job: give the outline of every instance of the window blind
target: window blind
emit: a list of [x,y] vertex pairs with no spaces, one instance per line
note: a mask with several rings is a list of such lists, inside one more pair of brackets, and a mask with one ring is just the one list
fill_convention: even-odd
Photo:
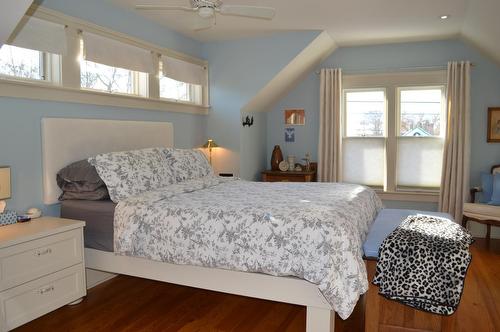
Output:
[[385,138],[343,138],[343,152],[343,182],[361,184],[381,187],[384,185],[385,163]]
[[206,74],[206,70],[204,66],[199,65],[171,57],[165,56],[161,56],[162,67],[163,75],[172,79],[183,82],[197,85],[206,86],[207,84]]
[[150,51],[125,43],[109,38],[95,34],[84,32],[82,34],[84,45],[84,50],[83,55],[85,60],[110,66],[117,67],[142,72],[154,74],[154,68],[153,57]]
[[443,157],[444,139],[440,137],[398,137],[398,146],[397,185],[407,187],[439,188],[441,183],[441,174]]
[[19,47],[40,51],[63,55],[65,55],[67,51],[65,28],[65,26],[33,17],[29,17],[29,18],[16,34],[7,43]]

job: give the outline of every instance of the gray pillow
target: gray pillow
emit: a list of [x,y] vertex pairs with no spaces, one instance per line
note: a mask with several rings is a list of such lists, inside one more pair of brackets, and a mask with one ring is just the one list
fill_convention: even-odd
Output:
[[93,191],[71,192],[73,191],[63,191],[59,198],[60,201],[67,200],[87,200],[92,201],[105,200],[109,200],[109,194],[107,188],[104,186],[102,186]]
[[86,160],[82,160],[70,164],[62,169],[57,173],[56,180],[58,185],[63,192],[59,199],[60,200],[76,199],[85,200],[101,200],[109,198],[109,194],[104,182],[99,176],[94,166],[93,166]]

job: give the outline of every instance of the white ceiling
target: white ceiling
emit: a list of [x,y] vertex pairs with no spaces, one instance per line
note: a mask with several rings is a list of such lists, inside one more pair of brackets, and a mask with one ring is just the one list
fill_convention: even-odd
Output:
[[[164,25],[200,41],[227,40],[266,34],[277,31],[298,30],[326,30],[339,46],[442,39],[450,37],[463,36],[500,60],[500,21],[498,17],[500,10],[500,0],[299,0],[223,0],[224,4],[237,5],[270,6],[276,8],[276,16],[272,21],[217,15],[217,25],[211,29],[197,32],[190,29],[196,14],[182,11],[139,11],[134,9],[135,4],[141,3],[189,6],[189,0],[111,0],[116,4],[137,12],[137,14]],[[444,14],[451,15],[449,19],[442,21],[439,17]]]

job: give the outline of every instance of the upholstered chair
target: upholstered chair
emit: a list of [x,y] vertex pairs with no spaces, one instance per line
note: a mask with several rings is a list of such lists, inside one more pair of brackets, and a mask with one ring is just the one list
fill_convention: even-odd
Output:
[[[476,187],[471,189],[470,193],[471,195],[471,203],[464,203],[464,209],[462,225],[466,227],[469,220],[475,221],[479,223],[487,225],[487,230],[486,239],[489,240],[491,232],[491,226],[500,226],[500,206],[481,203],[476,203],[476,194],[482,192],[482,188]],[[496,165],[491,168],[491,174],[500,173],[500,165]]]

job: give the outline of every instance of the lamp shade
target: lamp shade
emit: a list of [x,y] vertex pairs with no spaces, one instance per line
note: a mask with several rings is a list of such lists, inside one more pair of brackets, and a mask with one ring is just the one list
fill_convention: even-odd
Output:
[[219,147],[212,139],[208,139],[208,141],[202,146],[205,148],[212,148]]
[[11,172],[10,167],[6,166],[0,166],[0,200],[7,199],[11,197]]

